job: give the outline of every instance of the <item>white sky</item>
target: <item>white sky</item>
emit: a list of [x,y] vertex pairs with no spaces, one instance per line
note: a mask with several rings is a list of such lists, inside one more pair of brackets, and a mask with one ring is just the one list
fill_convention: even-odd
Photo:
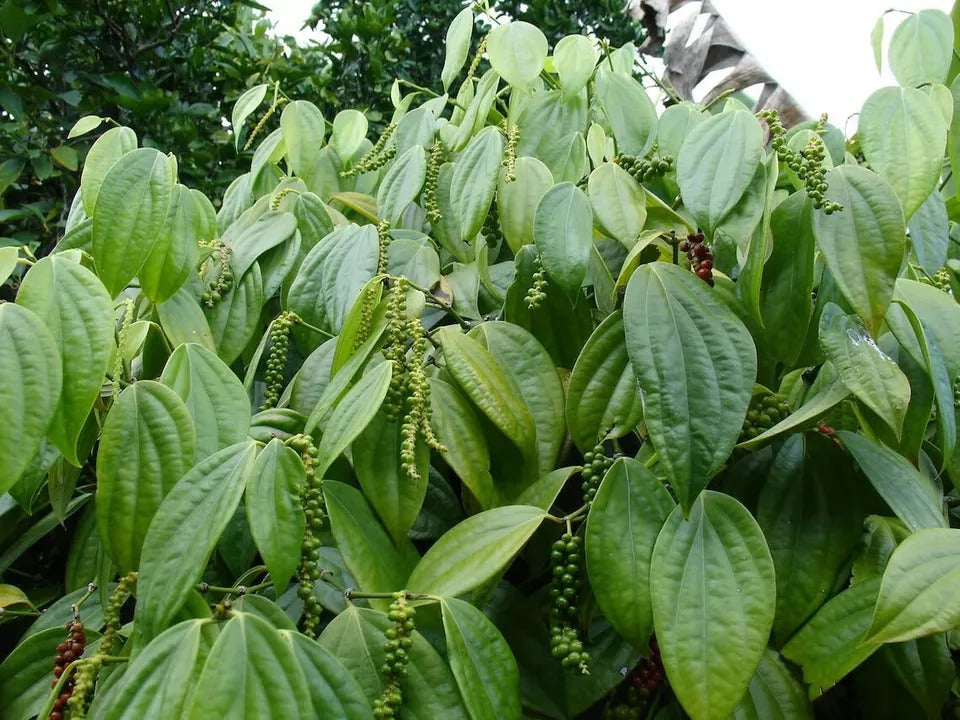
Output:
[[[822,112],[828,112],[832,122],[842,128],[848,117],[858,112],[864,100],[876,89],[896,82],[887,71],[882,76],[877,72],[870,43],[870,33],[877,18],[892,5],[902,10],[937,8],[949,12],[952,0],[712,0],[735,33],[769,73],[794,95],[811,116],[816,117]],[[273,9],[272,16],[281,34],[292,34],[306,41],[312,33],[300,33],[299,29],[316,0],[260,0]],[[907,16],[901,13],[889,13],[885,19],[885,45],[896,24]],[[855,119],[847,127],[848,134],[856,128]]]

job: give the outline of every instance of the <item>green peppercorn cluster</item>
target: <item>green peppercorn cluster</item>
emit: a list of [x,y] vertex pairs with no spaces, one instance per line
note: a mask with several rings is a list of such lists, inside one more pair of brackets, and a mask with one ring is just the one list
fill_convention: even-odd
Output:
[[833,201],[825,202],[825,193],[828,188],[825,178],[826,172],[822,164],[825,157],[826,149],[820,134],[823,130],[827,119],[826,113],[821,116],[813,134],[805,147],[799,153],[789,147],[786,137],[786,132],[780,120],[779,113],[773,109],[765,109],[758,114],[767,124],[770,134],[770,142],[781,163],[786,165],[797,174],[798,178],[804,182],[805,189],[817,210],[822,209],[827,215],[843,210],[842,205]]
[[592,450],[584,453],[583,468],[581,472],[582,478],[582,487],[584,502],[588,507],[592,504],[601,481],[609,468],[613,464],[613,460],[605,454],[603,443],[598,443]]
[[610,705],[604,712],[604,720],[640,720],[645,717],[645,713],[646,701],[631,684],[623,692],[623,697],[620,701]]
[[302,627],[305,635],[316,637],[323,606],[314,594],[314,587],[321,577],[321,570],[319,566],[321,539],[321,535],[326,517],[322,478],[316,473],[317,457],[317,449],[309,435],[299,434],[291,438],[285,443],[299,454],[305,471],[305,480],[300,490],[300,502],[306,521],[303,543],[301,549],[301,559],[297,576],[299,584],[298,595],[304,604]]
[[372,326],[373,317],[376,306],[376,294],[377,288],[372,286],[365,286],[362,291],[361,304],[361,315],[360,322],[354,342],[353,350],[357,350],[368,339]]
[[743,442],[756,437],[785,419],[790,413],[790,408],[786,396],[776,393],[762,393],[753,395],[739,437],[738,441]]
[[291,327],[300,321],[300,317],[290,311],[284,311],[273,321],[270,328],[269,347],[265,375],[265,385],[264,398],[259,410],[262,411],[276,406],[278,402],[284,386],[284,372],[287,362]]
[[81,720],[86,717],[86,712],[88,704],[88,698],[92,695],[98,674],[102,665],[102,657],[98,654],[93,657],[83,660],[78,664],[74,673],[74,685],[73,690],[66,704],[67,716],[72,720]]
[[515,181],[516,177],[515,173],[516,169],[516,152],[519,139],[519,126],[513,125],[506,130],[507,145],[502,165],[505,169],[504,182],[508,183]]
[[275,91],[274,99],[270,106],[254,128],[250,133],[247,140],[244,145],[242,150],[246,151],[251,148],[255,139],[261,132],[269,120],[274,114],[279,106],[288,100],[283,97],[278,97]]
[[930,285],[944,292],[948,293],[952,293],[951,278],[951,273],[949,269],[945,267],[941,267],[932,277],[924,273],[919,273],[918,277],[918,281],[924,284]]
[[691,233],[679,245],[679,250],[687,254],[691,269],[698,277],[712,287],[714,286],[713,269],[713,257],[708,246],[704,242],[703,232],[698,228],[696,233]]
[[291,194],[295,194],[300,195],[300,192],[293,188],[289,187],[285,187],[278,191],[271,200],[270,206],[270,210],[274,212],[278,211],[281,203],[284,198]]
[[577,617],[580,597],[583,587],[583,574],[581,570],[583,563],[582,537],[573,535],[569,530],[554,543],[551,554],[551,562],[553,575],[550,593],[552,604],[550,612],[551,654],[559,660],[564,669],[583,674],[589,674],[590,655],[584,648],[577,626]]
[[381,671],[386,682],[382,695],[374,703],[374,717],[380,720],[396,717],[402,702],[401,682],[407,675],[407,666],[409,662],[408,652],[412,645],[412,635],[415,629],[415,609],[407,604],[407,595],[405,591],[394,593],[394,599],[388,610],[388,618],[395,624],[385,632],[387,640],[384,646],[385,654],[385,661]]
[[486,241],[487,245],[491,248],[497,247],[503,240],[503,235],[498,208],[496,202],[493,202],[484,220],[481,231]]
[[674,168],[674,158],[668,154],[660,154],[658,144],[654,144],[650,152],[644,158],[625,154],[618,154],[613,161],[619,165],[639,182],[647,182],[662,177]]
[[429,221],[435,223],[441,221],[443,217],[437,196],[439,171],[443,161],[444,151],[442,143],[438,138],[431,146],[428,158],[422,197]]
[[406,300],[408,282],[403,276],[392,279],[387,302],[386,316],[387,340],[384,351],[386,358],[393,363],[394,370],[384,405],[389,419],[396,422],[402,415],[408,392],[407,375],[404,371],[406,364],[406,350],[408,322]]
[[388,264],[388,247],[392,239],[389,234],[390,224],[388,220],[381,220],[377,227],[378,239],[378,251],[377,274],[382,274],[386,272]]
[[115,399],[120,391],[120,386],[121,378],[124,372],[123,348],[126,343],[133,320],[134,308],[134,302],[130,299],[126,299],[123,303],[124,313],[120,328],[117,337],[117,352],[115,357],[112,378],[112,394]]
[[111,596],[104,614],[105,620],[105,628],[103,632],[97,654],[103,656],[110,655],[119,630],[121,626],[120,615],[121,608],[136,584],[139,575],[136,571],[132,571],[120,579]]
[[382,167],[393,158],[396,152],[396,144],[387,145],[396,127],[396,123],[390,122],[384,130],[376,142],[366,154],[351,168],[340,173],[341,177],[348,178],[361,174],[376,171]]
[[535,259],[536,270],[534,272],[532,278],[532,284],[525,296],[524,301],[528,309],[532,310],[538,308],[546,298],[546,290],[548,283],[547,275],[539,255]]
[[[51,687],[55,687],[68,666],[83,655],[87,643],[83,624],[77,615],[72,622],[67,623],[66,628],[68,635],[66,640],[57,646],[53,673],[54,677],[51,683]],[[65,681],[55,702],[52,710],[48,716],[48,720],[62,720],[70,699],[75,691],[76,675]]]
[[465,78],[464,83],[468,83],[472,81],[479,66],[479,64],[486,49],[489,33],[482,38],[472,59]]
[[[201,265],[199,273],[201,278],[205,278],[210,271],[214,275],[207,283],[202,298],[204,305],[209,308],[213,308],[232,287],[234,278],[229,265],[231,250],[229,246],[219,240],[213,240],[210,244],[213,250]],[[214,271],[212,266],[216,266]]]

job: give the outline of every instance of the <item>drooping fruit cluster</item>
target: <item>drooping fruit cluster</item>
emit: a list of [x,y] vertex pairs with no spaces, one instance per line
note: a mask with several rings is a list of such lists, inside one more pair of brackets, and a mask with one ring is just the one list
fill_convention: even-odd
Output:
[[547,276],[539,255],[537,255],[535,259],[536,270],[534,272],[532,278],[533,281],[525,296],[524,301],[528,309],[532,310],[538,308],[546,297],[546,288],[548,284]]
[[118,633],[121,626],[120,615],[121,608],[136,584],[139,574],[135,571],[131,571],[120,579],[111,596],[104,615],[105,619],[105,628],[96,654],[105,656],[111,654]]
[[374,717],[381,720],[395,717],[402,703],[401,681],[407,676],[407,666],[409,662],[408,650],[412,647],[412,635],[415,629],[415,609],[407,604],[407,595],[405,591],[394,593],[394,599],[388,610],[388,617],[395,625],[384,632],[388,641],[384,644],[385,660],[381,670],[386,682],[382,695],[374,703]]
[[391,241],[389,233],[390,224],[388,220],[383,220],[377,225],[378,241],[378,253],[377,274],[381,274],[386,272],[388,264],[388,247]]
[[243,147],[243,151],[250,149],[256,137],[258,137],[268,121],[273,116],[280,105],[287,101],[288,99],[279,95],[279,85],[275,85],[273,101],[265,113],[250,133]]
[[68,717],[72,720],[81,720],[86,717],[88,698],[92,695],[98,674],[102,665],[102,657],[99,653],[92,658],[81,660],[78,664],[74,676],[74,687],[66,705]]
[[302,195],[299,191],[291,187],[286,187],[281,189],[272,197],[270,205],[270,210],[274,212],[278,211],[281,203],[284,198],[291,194]]
[[679,250],[687,255],[691,269],[698,277],[712,287],[714,286],[713,269],[713,257],[708,246],[704,242],[704,235],[698,227],[697,232],[689,234],[679,245]]
[[824,129],[827,118],[826,114],[821,115],[818,123],[806,146],[798,152],[789,147],[785,131],[780,120],[779,113],[774,109],[764,109],[757,115],[766,121],[770,134],[770,143],[777,155],[780,162],[793,170],[804,184],[807,194],[817,210],[822,209],[827,215],[843,210],[842,205],[832,201],[826,203],[824,197],[828,187],[825,179],[826,171],[823,167],[826,149],[820,134]]
[[464,81],[464,84],[468,83],[472,81],[479,66],[479,64],[485,52],[489,35],[489,33],[481,39],[481,40],[473,57]]
[[351,168],[340,173],[341,177],[348,178],[361,174],[376,171],[382,167],[393,158],[396,152],[396,144],[387,145],[397,125],[391,121],[387,126],[371,149]]
[[589,507],[595,498],[597,490],[606,472],[613,463],[613,459],[606,455],[603,443],[598,443],[592,450],[584,453],[584,461],[581,473],[584,504]]
[[387,359],[394,364],[394,370],[384,405],[389,419],[401,422],[401,443],[400,456],[401,470],[411,481],[418,482],[421,478],[417,463],[416,450],[418,437],[433,450],[442,453],[447,451],[435,435],[430,422],[431,411],[430,390],[425,371],[427,343],[424,329],[419,317],[407,319],[406,300],[408,281],[403,276],[393,279],[387,303],[387,344],[384,351]]
[[117,335],[117,351],[114,363],[112,378],[112,394],[115,399],[120,391],[121,378],[124,372],[124,363],[123,352],[133,320],[134,310],[134,304],[132,300],[128,298],[122,304],[124,313],[120,328]]
[[644,158],[625,154],[620,154],[615,157],[614,162],[619,165],[639,182],[647,182],[662,177],[673,169],[674,159],[670,154],[660,154],[658,144],[654,144],[650,152]]
[[263,401],[259,409],[262,411],[276,406],[278,402],[284,386],[284,372],[287,361],[291,328],[300,321],[299,316],[290,311],[284,311],[271,323],[269,342],[269,347],[265,375],[265,387]]
[[497,247],[502,240],[503,236],[498,208],[496,202],[492,203],[488,212],[484,219],[481,231],[485,239],[488,246],[492,248]]
[[785,419],[790,413],[790,408],[786,396],[778,393],[771,393],[770,392],[755,394],[752,398],[737,442],[743,442],[756,437]]
[[426,169],[425,179],[422,197],[429,221],[435,223],[441,221],[443,217],[437,196],[439,171],[442,164],[444,151],[442,143],[438,138],[431,146]]
[[952,293],[951,278],[951,271],[945,267],[941,267],[932,277],[924,273],[919,273],[918,280],[920,282],[935,287],[943,292]]
[[508,183],[515,181],[516,177],[515,173],[516,167],[516,152],[519,139],[519,127],[516,125],[512,125],[506,131],[507,144],[502,165],[505,169],[504,182]]
[[650,654],[648,658],[641,659],[631,674],[630,679],[632,685],[642,697],[650,697],[662,688],[666,677],[656,636],[650,638],[649,644]]
[[[73,621],[67,623],[66,628],[68,635],[66,640],[58,645],[53,672],[54,678],[51,682],[51,687],[56,687],[57,683],[69,664],[82,656],[86,646],[86,638],[83,624],[77,616]],[[53,709],[48,716],[48,720],[62,720],[69,701],[75,689],[75,675],[66,681],[54,703]]]
[[231,252],[230,247],[217,238],[207,243],[200,243],[211,248],[211,254],[201,263],[199,274],[202,279],[207,277],[208,273],[213,275],[206,285],[202,297],[202,301],[206,307],[213,308],[232,287],[234,278],[229,263]]
[[321,535],[326,517],[322,478],[316,473],[317,457],[317,449],[309,435],[299,434],[286,441],[287,445],[300,454],[301,461],[305,470],[305,480],[300,490],[300,502],[306,521],[303,543],[301,549],[301,559],[297,576],[299,584],[298,595],[304,603],[304,610],[302,623],[303,633],[311,637],[316,636],[323,607],[314,592],[315,583],[321,578],[321,571],[318,564],[320,557]]
[[589,674],[588,666],[590,659],[589,653],[584,650],[577,619],[580,598],[583,587],[583,558],[582,537],[572,534],[569,529],[554,544],[551,552],[552,578],[550,594],[552,605],[550,612],[551,654],[560,661],[563,668],[581,674]]

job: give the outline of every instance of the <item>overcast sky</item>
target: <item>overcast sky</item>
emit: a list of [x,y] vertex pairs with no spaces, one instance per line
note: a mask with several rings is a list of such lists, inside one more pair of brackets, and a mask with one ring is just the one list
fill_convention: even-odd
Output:
[[[903,10],[938,8],[948,13],[952,5],[951,0],[763,0],[712,0],[733,30],[766,70],[797,98],[811,116],[828,111],[832,122],[842,128],[848,116],[857,112],[865,99],[877,88],[895,83],[891,75],[877,73],[870,42],[870,32],[877,18],[892,5]],[[310,34],[300,35],[299,29],[316,0],[260,0],[273,8],[273,17],[280,31],[306,38]],[[889,13],[885,21],[885,40],[889,39],[893,27],[906,16],[901,13]],[[848,126],[851,132],[855,127],[855,121]]]

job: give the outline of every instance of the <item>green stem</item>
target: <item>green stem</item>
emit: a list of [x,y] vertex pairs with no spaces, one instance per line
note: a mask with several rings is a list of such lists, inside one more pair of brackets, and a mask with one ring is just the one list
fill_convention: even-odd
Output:
[[200,583],[195,588],[202,594],[210,592],[229,594],[233,594],[241,596],[259,591],[273,586],[273,584],[270,580],[256,585],[246,586],[241,585],[234,587],[213,586],[206,583]]
[[653,467],[657,462],[659,460],[658,456],[655,451],[644,463],[644,467],[648,469]]
[[249,581],[256,577],[258,575],[264,574],[268,571],[265,565],[258,565],[246,571],[235,581],[234,586],[238,587],[242,585],[247,585]]
[[[343,593],[346,600],[359,599],[389,599],[391,600],[395,598],[395,593],[385,592],[362,592],[356,591],[351,588],[346,588]],[[408,600],[431,600],[436,602],[440,602],[440,597],[429,594],[404,592],[404,598]]]
[[432,306],[444,311],[456,320],[463,329],[468,330],[473,326],[449,305],[444,302],[431,291],[413,282],[407,278],[407,283],[410,287],[423,293]]
[[97,589],[97,584],[94,582],[90,582],[87,587],[87,592],[78,600],[79,601],[70,608],[76,617],[79,613],[79,609],[82,605]]
[[23,611],[0,607],[0,616],[25,617],[38,617],[42,614],[36,610],[27,610]]
[[335,336],[307,322],[300,318],[297,324],[328,339],[334,338]]

